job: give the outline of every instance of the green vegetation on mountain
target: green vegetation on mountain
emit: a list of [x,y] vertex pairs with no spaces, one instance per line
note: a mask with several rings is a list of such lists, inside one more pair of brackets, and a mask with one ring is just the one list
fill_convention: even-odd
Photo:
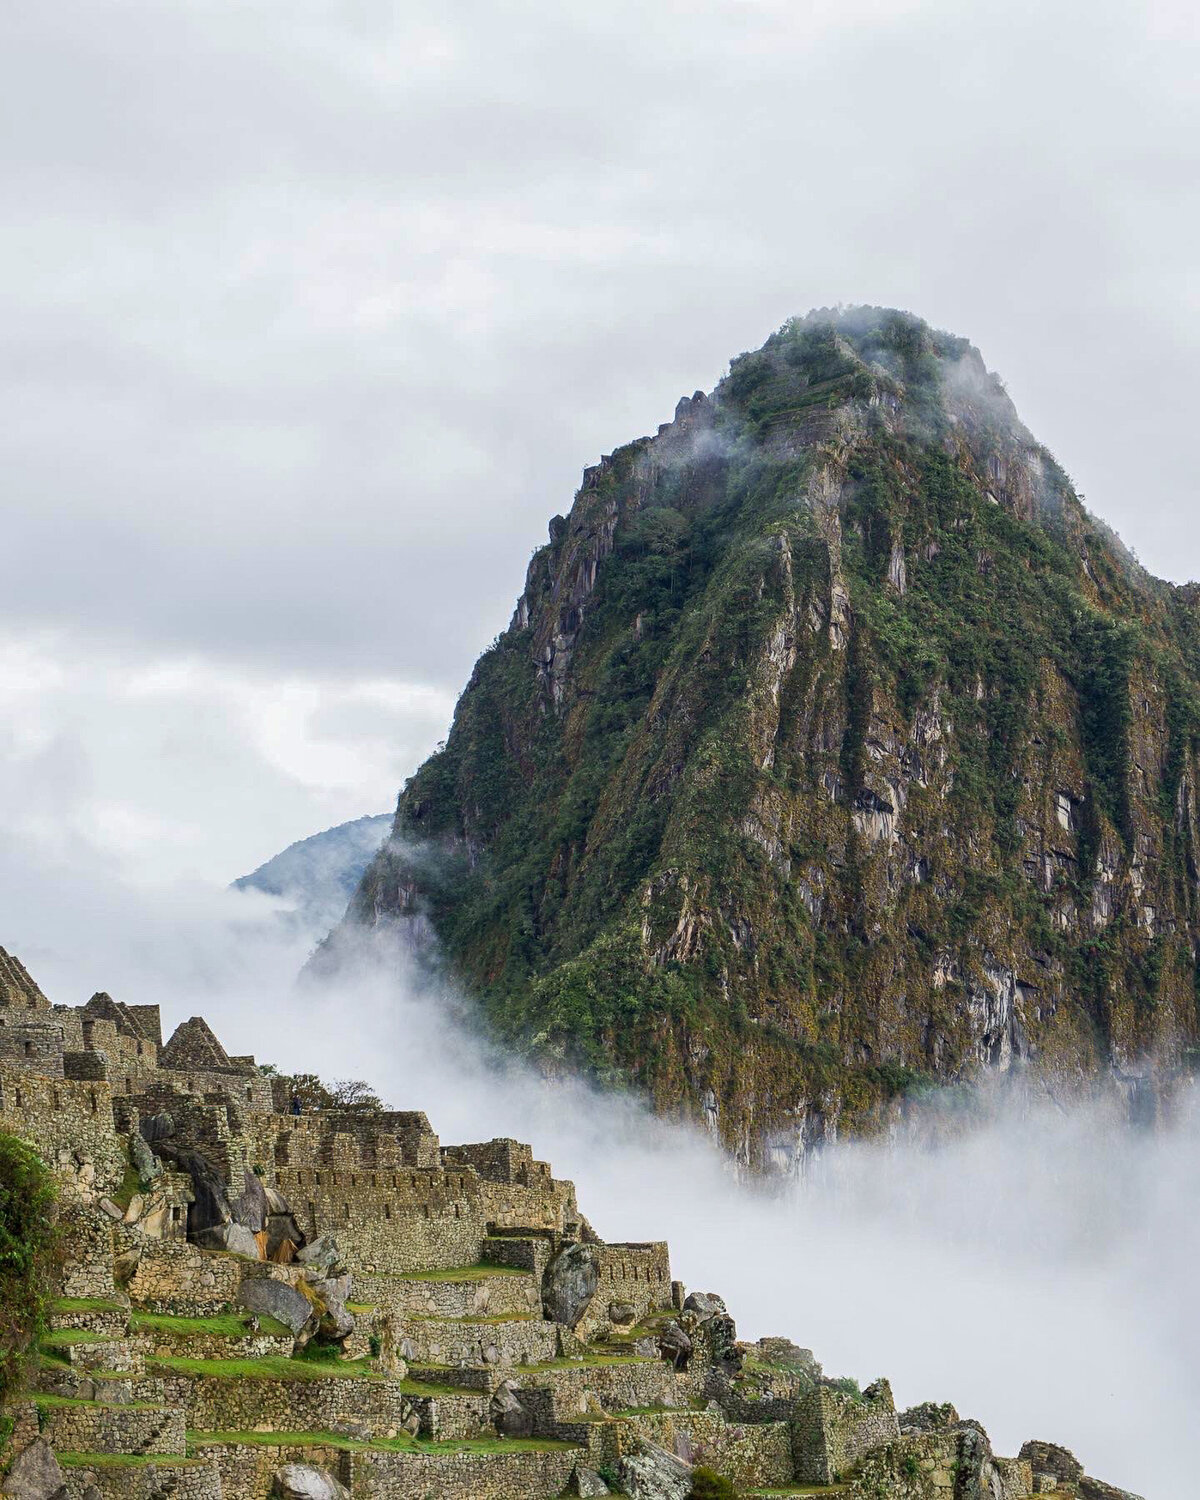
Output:
[[0,1402],[18,1386],[36,1352],[37,1341],[46,1328],[49,1310],[55,1292],[54,1279],[58,1268],[55,1211],[56,1194],[51,1177],[38,1155],[25,1143],[8,1134],[0,1133]]
[[353,924],[426,912],[453,973],[477,996],[494,1031],[523,1050],[649,1091],[661,1108],[707,1114],[730,1146],[752,1156],[773,1133],[786,1143],[820,1134],[836,1116],[859,1117],[916,1085],[1028,1060],[1068,1081],[1151,1055],[1167,1063],[1195,1040],[1200,976],[1200,588],[1154,581],[1079,501],[1064,470],[1028,433],[973,347],[900,312],[863,308],[796,319],[733,365],[714,394],[681,401],[675,421],[589,469],[569,517],[553,519],[511,626],[477,662],[446,743],[405,786],[392,840],[369,869],[350,909]]

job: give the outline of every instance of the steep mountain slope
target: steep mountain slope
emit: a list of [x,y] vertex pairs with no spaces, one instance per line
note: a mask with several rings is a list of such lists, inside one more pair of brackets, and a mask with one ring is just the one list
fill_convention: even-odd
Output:
[[538,1054],[646,1089],[661,1108],[699,1115],[742,1157],[792,1150],[921,1082],[1033,1062],[1066,1084],[1152,1056],[1176,1062],[1196,1035],[1200,912],[1200,588],[1156,582],[1081,505],[1065,472],[1029,434],[974,347],[900,312],[867,308],[796,319],[733,365],[713,395],[681,400],[674,421],[587,469],[569,518],[553,518],[509,628],[475,666],[447,743],[405,786],[391,842],[368,869],[346,920],[370,926],[419,911],[431,918],[447,960],[503,1037]]
[[323,831],[296,842],[247,875],[233,882],[233,889],[258,891],[289,900],[304,923],[318,930],[338,921],[377,850],[388,835],[392,814],[369,815]]

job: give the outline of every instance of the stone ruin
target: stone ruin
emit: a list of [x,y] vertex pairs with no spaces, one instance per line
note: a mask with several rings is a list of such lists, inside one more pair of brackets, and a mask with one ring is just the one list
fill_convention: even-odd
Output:
[[944,1405],[897,1412],[886,1380],[865,1389],[827,1379],[811,1353],[782,1338],[743,1343],[723,1300],[673,1280],[665,1243],[604,1243],[578,1209],[574,1188],[513,1139],[444,1147],[421,1112],[334,1110],[300,1114],[250,1057],[230,1057],[202,1018],[183,1022],[164,1045],[158,1006],[128,1006],[99,993],[80,1008],[50,1004],[17,960],[0,950],[0,1129],[31,1141],[57,1175],[67,1251],[60,1291],[31,1389],[10,1401],[0,1494],[31,1500],[529,1500],[624,1493],[638,1500],[687,1500],[698,1465],[727,1476],[740,1494],[826,1494],[852,1500],[1013,1500],[1050,1493],[1062,1500],[1120,1500],[1125,1493],[1091,1479],[1068,1451],[1037,1439],[1010,1460],[993,1454],[984,1429]]

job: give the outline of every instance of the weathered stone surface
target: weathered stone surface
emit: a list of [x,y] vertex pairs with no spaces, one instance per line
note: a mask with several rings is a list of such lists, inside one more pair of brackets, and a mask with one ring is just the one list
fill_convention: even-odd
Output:
[[255,1314],[270,1316],[282,1323],[298,1338],[305,1332],[316,1326],[317,1318],[313,1306],[305,1296],[287,1284],[264,1277],[251,1277],[241,1283],[238,1295],[239,1302]]
[[137,1174],[143,1188],[149,1188],[161,1178],[163,1169],[161,1162],[151,1149],[141,1134],[135,1133],[129,1138],[129,1148],[130,1162]]
[[624,1491],[633,1500],[686,1500],[692,1488],[692,1468],[666,1450],[654,1444],[645,1443],[638,1452],[623,1456],[618,1465],[618,1472]]
[[566,1247],[547,1266],[543,1284],[543,1306],[546,1319],[574,1328],[587,1310],[598,1287],[599,1267],[597,1255],[592,1246],[585,1244],[573,1244]]
[[[277,1263],[290,1263],[305,1244],[305,1238],[284,1195],[267,1186],[265,1192],[267,1210],[265,1224],[267,1236],[266,1258]],[[346,1269],[339,1262],[328,1268],[327,1274]]]
[[678,1371],[686,1370],[693,1351],[693,1341],[678,1323],[672,1321],[658,1337],[658,1350],[662,1358],[669,1363]]
[[320,1305],[319,1333],[324,1340],[342,1343],[355,1332],[356,1321],[345,1305],[352,1292],[352,1278],[348,1275],[320,1280],[308,1281]]
[[567,1487],[567,1495],[582,1497],[586,1500],[590,1497],[602,1497],[612,1493],[609,1487],[595,1470],[578,1465],[572,1475]]
[[1061,1482],[1073,1483],[1082,1477],[1084,1471],[1082,1465],[1069,1450],[1062,1446],[1041,1440],[1028,1440],[1021,1447],[1018,1457],[1029,1461],[1035,1476],[1042,1474],[1052,1475]]
[[260,1178],[252,1171],[246,1170],[244,1174],[243,1189],[233,1204],[233,1214],[235,1221],[254,1234],[261,1233],[265,1229],[269,1213],[269,1209],[266,1191]]
[[142,1139],[153,1148],[161,1141],[175,1136],[175,1124],[172,1115],[166,1111],[161,1111],[141,1121],[139,1128]]
[[694,1312],[702,1321],[718,1314],[727,1316],[728,1310],[723,1298],[713,1293],[694,1292],[689,1294],[684,1303],[684,1310]]
[[1082,1475],[1077,1484],[1079,1500],[1142,1500],[1142,1497],[1125,1490],[1107,1484],[1090,1476]]
[[493,1395],[490,1410],[491,1418],[496,1430],[502,1437],[515,1438],[526,1438],[533,1435],[535,1423],[533,1414],[520,1400],[517,1386],[511,1381],[504,1381]]
[[195,1243],[205,1249],[226,1251],[253,1260],[261,1260],[258,1243],[254,1235],[249,1229],[233,1220],[197,1231],[191,1237]]
[[188,1214],[188,1235],[198,1243],[202,1243],[200,1236],[207,1230],[218,1229],[232,1220],[232,1210],[228,1200],[225,1181],[219,1169],[205,1153],[174,1139],[165,1138],[154,1142],[159,1157],[190,1176],[194,1198]]
[[631,1326],[637,1321],[637,1308],[630,1302],[611,1302],[608,1308],[608,1315],[611,1322],[619,1327]]
[[949,1403],[924,1402],[899,1414],[898,1421],[901,1432],[943,1432],[952,1430],[959,1425],[960,1419],[956,1409]]
[[294,1258],[296,1263],[311,1268],[322,1277],[340,1274],[344,1269],[344,1261],[336,1239],[331,1234],[322,1234],[311,1242],[298,1249]]
[[63,1473],[48,1442],[38,1437],[18,1454],[0,1488],[0,1493],[16,1500],[62,1500],[66,1493]]
[[349,1493],[341,1483],[326,1471],[307,1464],[287,1464],[275,1472],[271,1492],[272,1500],[350,1500]]

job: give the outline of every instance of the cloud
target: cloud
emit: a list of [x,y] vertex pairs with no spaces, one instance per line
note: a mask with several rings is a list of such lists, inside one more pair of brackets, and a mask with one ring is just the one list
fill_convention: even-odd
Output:
[[567,503],[585,463],[668,416],[679,394],[714,383],[727,359],[795,312],[839,301],[897,302],[974,338],[1005,377],[1024,416],[1150,566],[1177,577],[1200,571],[1189,445],[1179,403],[1197,353],[1189,248],[1195,237],[1195,98],[1185,48],[1158,40],[1184,24],[1185,7],[1101,4],[1081,27],[1072,5],[963,7],[939,0],[810,7],[718,0],[699,6],[435,5],[121,4],[9,8],[4,17],[3,257],[7,583],[0,609],[12,624],[56,627],[278,671],[384,675],[456,689],[482,644],[507,620],[528,552]]
[[100,985],[129,1002],[160,1002],[168,1028],[191,1014],[205,1014],[228,1047],[291,1070],[367,1079],[396,1107],[425,1110],[445,1143],[515,1135],[577,1184],[581,1206],[604,1238],[671,1240],[675,1272],[692,1287],[726,1295],[744,1338],[780,1333],[814,1349],[830,1374],[891,1377],[899,1403],[947,1399],[986,1425],[998,1451],[1012,1453],[1030,1436],[1070,1445],[1094,1474],[1158,1500],[1189,1500],[1192,1490],[1193,1361],[1200,1320],[1191,1291],[1200,1240],[1200,1122],[1194,1097],[1182,1100],[1172,1125],[1157,1135],[1135,1132],[1104,1107],[1061,1111],[1012,1095],[980,1095],[968,1113],[958,1097],[953,1132],[939,1128],[938,1100],[887,1141],[831,1147],[790,1183],[767,1190],[742,1182],[704,1136],[649,1116],[631,1096],[599,1096],[578,1081],[549,1081],[496,1054],[473,1031],[457,994],[394,952],[328,985],[294,987],[293,975],[311,937],[277,918],[269,902],[192,882],[132,893],[115,882],[91,883],[74,871],[60,892],[66,919],[2,934],[55,1000],[80,1001]]
[[[419,683],[294,673],[281,677],[166,653],[138,659],[60,632],[35,639],[0,636],[0,806],[13,886],[0,902],[9,917],[44,900],[50,916],[59,913],[53,880],[38,881],[35,870],[71,871],[91,880],[106,876],[147,890],[187,878],[222,883],[247,872],[288,844],[334,823],[393,808],[397,787],[445,733],[454,703],[449,694]],[[22,872],[11,855],[20,846]]]

